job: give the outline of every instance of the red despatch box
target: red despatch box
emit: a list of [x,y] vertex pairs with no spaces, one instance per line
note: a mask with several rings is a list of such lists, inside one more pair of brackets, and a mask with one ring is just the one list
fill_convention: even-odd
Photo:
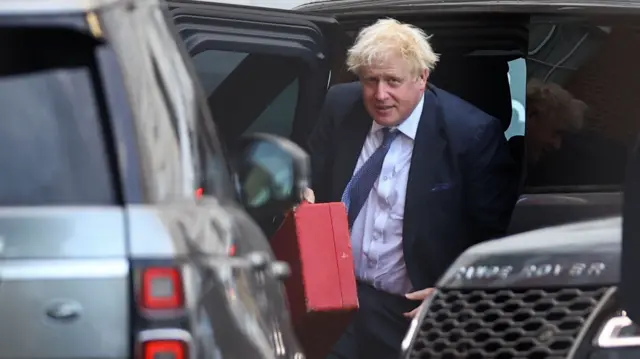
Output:
[[290,265],[292,274],[285,282],[290,311],[295,331],[308,359],[324,359],[350,323],[358,308],[358,302],[353,259],[345,205],[340,202],[316,204],[303,203],[289,213],[271,240],[271,245],[278,260],[286,261]]

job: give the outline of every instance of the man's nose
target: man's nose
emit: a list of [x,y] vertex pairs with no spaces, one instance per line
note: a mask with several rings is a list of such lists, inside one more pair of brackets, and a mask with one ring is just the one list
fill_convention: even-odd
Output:
[[379,81],[377,85],[375,94],[375,98],[378,100],[384,100],[388,98],[388,93],[386,84],[382,81]]

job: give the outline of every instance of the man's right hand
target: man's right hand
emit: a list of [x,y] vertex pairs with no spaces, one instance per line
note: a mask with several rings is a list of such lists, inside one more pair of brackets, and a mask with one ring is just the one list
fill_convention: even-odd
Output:
[[303,199],[309,203],[315,203],[315,195],[312,189],[308,188],[305,188],[303,191],[303,196],[302,194]]
[[410,312],[404,314],[405,317],[410,318],[414,318],[418,314],[422,307],[423,302],[426,298],[432,294],[435,288],[427,288],[425,289],[406,294],[406,298],[411,300],[420,301],[422,302],[419,306]]

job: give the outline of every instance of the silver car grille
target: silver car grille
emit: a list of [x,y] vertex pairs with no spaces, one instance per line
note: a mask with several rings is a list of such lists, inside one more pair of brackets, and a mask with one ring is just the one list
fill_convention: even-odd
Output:
[[564,359],[571,349],[582,326],[608,288],[592,288],[518,289],[472,290],[443,290],[433,299],[417,334],[414,344],[410,350],[408,359]]

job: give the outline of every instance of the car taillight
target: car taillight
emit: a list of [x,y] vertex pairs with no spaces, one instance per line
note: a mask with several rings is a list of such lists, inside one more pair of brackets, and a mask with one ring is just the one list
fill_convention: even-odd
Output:
[[[180,272],[176,268],[154,267],[143,269],[142,276],[141,305],[144,309],[157,310],[166,310],[179,309],[183,308],[184,302],[182,279]],[[149,358],[145,357],[145,359],[155,359]]]
[[177,340],[149,340],[151,341],[144,342],[142,348],[143,352],[142,359],[188,359],[187,346],[183,341]]
[[235,245],[231,245],[229,248],[229,256],[235,256],[236,252],[236,247]]

